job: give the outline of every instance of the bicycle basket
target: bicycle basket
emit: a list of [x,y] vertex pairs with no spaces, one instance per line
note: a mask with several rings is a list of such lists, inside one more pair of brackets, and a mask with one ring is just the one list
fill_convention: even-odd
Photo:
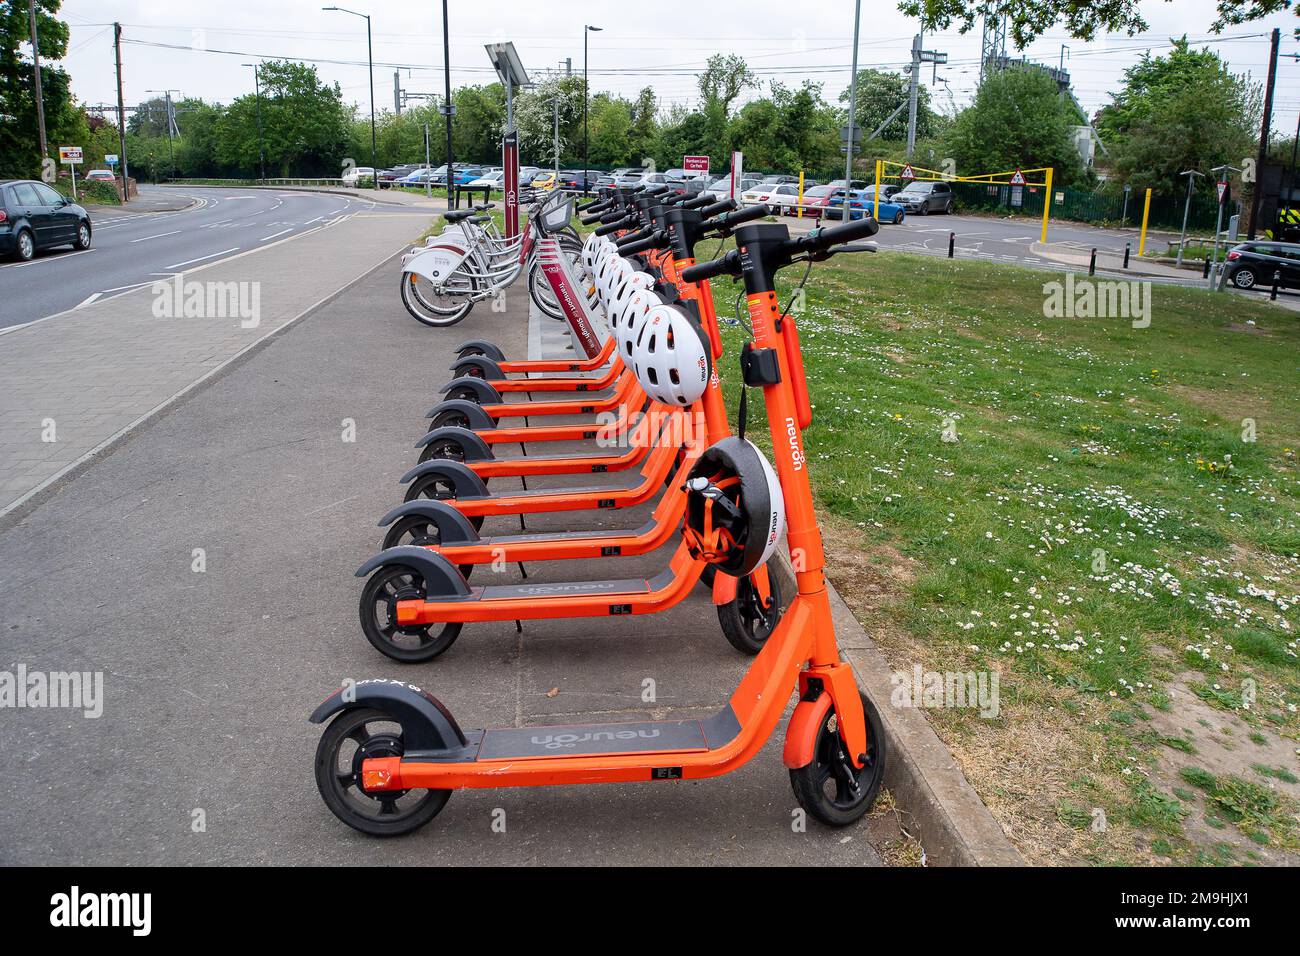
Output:
[[541,216],[541,223],[545,232],[554,233],[569,225],[572,217],[574,203],[571,198],[543,212]]

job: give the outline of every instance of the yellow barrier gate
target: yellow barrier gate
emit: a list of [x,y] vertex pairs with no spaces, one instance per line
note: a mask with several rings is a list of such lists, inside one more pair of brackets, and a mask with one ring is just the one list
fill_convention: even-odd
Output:
[[[875,187],[873,201],[873,216],[878,219],[878,210],[880,198],[881,179],[898,179],[906,182],[917,181],[932,181],[959,182],[1032,187],[1043,187],[1045,191],[1041,224],[1040,242],[1046,243],[1048,218],[1051,204],[1054,169],[1050,167],[1023,169],[1018,168],[1012,171],[982,174],[974,176],[957,176],[907,163],[877,160],[875,170]],[[1044,174],[1043,181],[1030,181],[1028,174]],[[899,169],[897,174],[887,173],[887,167]]]

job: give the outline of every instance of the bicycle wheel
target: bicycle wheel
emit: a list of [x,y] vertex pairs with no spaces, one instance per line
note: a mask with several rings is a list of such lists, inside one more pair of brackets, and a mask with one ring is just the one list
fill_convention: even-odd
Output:
[[435,289],[431,281],[415,273],[404,273],[401,278],[401,299],[409,314],[423,324],[433,327],[445,327],[453,325],[462,320],[474,306],[470,296],[477,289],[478,281],[474,273],[463,266],[448,281],[441,289]]

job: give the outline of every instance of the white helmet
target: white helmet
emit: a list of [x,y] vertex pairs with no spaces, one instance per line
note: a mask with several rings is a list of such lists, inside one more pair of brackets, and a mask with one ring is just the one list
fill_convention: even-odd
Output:
[[625,299],[616,319],[611,316],[611,332],[614,337],[620,357],[627,368],[633,368],[632,352],[636,335],[650,310],[662,304],[662,299],[651,289],[634,289]]
[[600,302],[607,307],[611,297],[611,288],[622,279],[624,270],[630,268],[617,254],[611,254],[605,258],[599,267],[595,279],[595,285]]
[[611,328],[618,322],[617,316],[625,307],[632,292],[641,289],[654,289],[655,281],[653,276],[646,272],[634,269],[623,276],[614,288],[607,305],[606,312]]
[[665,304],[651,308],[635,334],[630,363],[643,389],[649,397],[661,403],[681,407],[692,405],[704,394],[712,371],[708,344],[697,321],[680,305]]
[[743,578],[768,561],[785,529],[786,517],[782,490],[776,473],[762,452],[748,440],[732,436],[723,439],[708,448],[693,467],[686,481],[687,506],[684,524],[685,539],[692,556],[717,564],[721,571]]
[[584,261],[588,274],[594,278],[603,263],[608,256],[616,251],[615,244],[606,237],[594,235],[590,238],[594,239],[588,260],[586,252],[584,249]]
[[604,238],[593,233],[589,234],[582,247],[581,258],[582,265],[588,274],[594,275],[598,254],[601,247],[600,239]]

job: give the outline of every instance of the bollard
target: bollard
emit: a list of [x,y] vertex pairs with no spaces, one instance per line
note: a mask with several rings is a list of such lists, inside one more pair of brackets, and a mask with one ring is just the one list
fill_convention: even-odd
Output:
[[1210,258],[1208,254],[1204,261],[1203,273],[1202,278],[1204,279],[1208,279],[1210,270],[1210,266],[1211,262]]
[[1129,267],[1130,252],[1131,244],[1126,242],[1123,264],[1123,269],[1127,270]]
[[1273,275],[1270,297],[1270,301],[1276,301],[1281,277],[1280,271],[1276,270]]
[[950,232],[948,250],[948,258],[954,258],[955,240],[955,232]]
[[1097,250],[1095,246],[1091,251],[1091,255],[1089,269],[1089,275],[1091,276],[1095,275]]

